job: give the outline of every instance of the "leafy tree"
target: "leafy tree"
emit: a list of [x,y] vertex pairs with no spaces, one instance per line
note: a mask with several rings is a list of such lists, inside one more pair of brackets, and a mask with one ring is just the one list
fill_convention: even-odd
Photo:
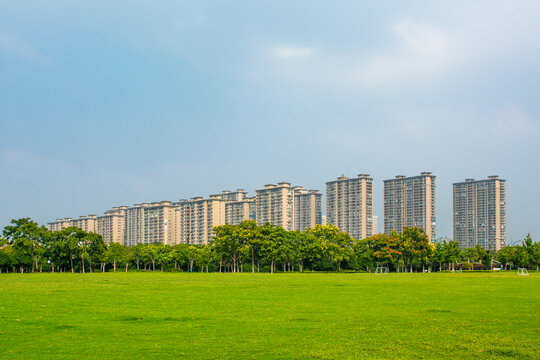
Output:
[[400,248],[401,256],[405,263],[410,268],[410,272],[412,272],[412,268],[413,262],[417,261],[421,264],[427,263],[432,250],[429,239],[423,230],[417,227],[405,227],[400,235]]
[[348,260],[353,253],[352,246],[354,242],[351,236],[345,232],[341,232],[337,226],[331,225],[322,225],[318,224],[314,227],[306,231],[315,236],[320,243],[323,256],[331,260],[336,265],[338,270],[341,270],[341,262],[344,260]]
[[200,267],[201,268],[201,272],[204,272],[203,271],[206,266],[206,272],[208,272],[208,267],[212,260],[212,248],[209,246],[204,246],[200,248],[199,248],[197,253],[196,262]]
[[448,243],[444,242],[443,243],[443,247],[444,257],[447,262],[452,265],[452,270],[454,270],[454,266],[458,261],[460,258],[461,252],[459,248],[459,243],[456,241],[449,241]]
[[275,264],[280,255],[280,247],[285,240],[286,232],[283,228],[279,227],[274,227],[268,223],[261,227],[261,233],[263,236],[263,240],[261,249],[261,253],[266,260],[270,262],[270,269],[271,273],[275,273]]
[[117,243],[111,242],[113,243],[108,244],[107,249],[105,252],[104,256],[105,260],[107,263],[111,263],[113,266],[114,272],[116,272],[117,264],[122,264],[122,262],[124,258],[124,247],[121,245]]
[[193,266],[197,258],[199,249],[197,246],[193,245],[189,245],[186,250],[187,258],[189,265],[189,272],[192,272],[193,270]]
[[353,245],[354,256],[359,269],[364,268],[369,271],[374,267],[373,260],[374,259],[372,243],[374,241],[370,238],[366,238],[358,241]]
[[156,261],[161,267],[161,272],[163,272],[164,266],[168,264],[172,261],[173,257],[172,252],[172,248],[168,245],[158,245],[157,244],[155,253]]
[[84,239],[87,247],[86,252],[87,252],[90,264],[90,272],[92,272],[92,266],[93,262],[98,263],[103,263],[105,254],[107,247],[101,235],[94,233],[87,233]]
[[22,218],[20,219],[14,219],[4,228],[3,233],[4,238],[12,245],[15,252],[12,259],[13,265],[18,266],[22,273],[24,268],[32,266],[32,272],[37,268],[42,260],[45,251],[43,248],[43,234],[47,231],[45,227],[41,227],[29,218]]
[[384,233],[377,234],[365,240],[369,243],[372,250],[373,259],[379,264],[383,264],[385,265],[392,264],[396,264],[396,269],[398,269],[398,265],[402,254],[400,250],[400,244],[399,246],[400,236],[394,230],[390,235],[390,236]]
[[187,252],[187,246],[184,244],[179,244],[174,246],[171,253],[172,259],[175,263],[175,269],[177,269],[187,262],[188,255]]
[[512,267],[516,261],[517,247],[511,246],[507,246],[498,251],[498,252],[496,256],[497,260],[502,264],[504,264],[506,270],[509,266]]
[[0,272],[2,271],[2,267],[6,269],[6,272],[9,272],[9,269],[12,268],[13,264],[13,260],[14,250],[12,246],[6,243],[4,243],[0,248]]

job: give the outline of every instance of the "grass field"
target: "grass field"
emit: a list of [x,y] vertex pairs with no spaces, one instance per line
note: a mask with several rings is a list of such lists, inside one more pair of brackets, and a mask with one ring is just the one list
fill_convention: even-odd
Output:
[[447,274],[392,274],[379,276],[371,274],[190,274],[180,273],[0,274],[0,359],[95,359],[108,358],[271,359],[436,359],[493,358],[540,359],[540,274],[523,277],[508,273]]

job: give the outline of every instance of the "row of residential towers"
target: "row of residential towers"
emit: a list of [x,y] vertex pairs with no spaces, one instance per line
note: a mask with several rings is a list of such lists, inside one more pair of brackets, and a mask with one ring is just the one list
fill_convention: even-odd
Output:
[[[48,224],[49,229],[57,230],[75,225],[86,231],[100,233],[106,242],[116,242],[130,246],[142,243],[187,244],[207,244],[212,238],[214,226],[226,224],[238,224],[245,220],[253,220],[261,225],[267,223],[289,230],[304,230],[325,223],[335,225],[356,239],[362,239],[378,233],[377,217],[373,215],[373,179],[367,174],[361,174],[352,179],[344,175],[326,183],[326,222],[322,219],[322,194],[317,190],[309,190],[284,182],[266,185],[250,198],[245,190],[227,191],[205,198],[199,197],[175,202],[165,201],[116,207],[100,216],[90,215],[77,219],[65,218]],[[505,238],[505,181],[491,175],[487,180],[474,181],[470,179],[453,185],[454,203],[454,238],[462,248],[480,245],[487,249],[499,249],[503,247]],[[407,177],[400,175],[384,181],[384,232],[400,231],[405,227],[417,226],[423,229],[430,240],[436,238],[435,187],[435,176],[428,172],[423,172],[419,176]]]

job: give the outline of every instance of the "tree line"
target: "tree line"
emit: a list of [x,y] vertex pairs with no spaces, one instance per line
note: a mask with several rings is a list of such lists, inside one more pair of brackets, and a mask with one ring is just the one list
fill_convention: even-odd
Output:
[[267,224],[260,226],[253,221],[245,221],[238,225],[223,225],[215,227],[213,240],[207,245],[179,244],[174,246],[159,244],[144,244],[128,247],[115,243],[106,244],[100,234],[88,233],[75,226],[52,232],[28,218],[14,220],[5,227],[0,238],[0,272],[50,272],[141,271],[265,272],[314,271],[373,271],[379,266],[387,267],[390,271],[403,272],[437,271],[463,269],[471,270],[499,268],[512,269],[519,267],[538,268],[540,261],[540,243],[532,241],[529,234],[520,245],[506,247],[497,252],[484,250],[481,246],[460,250],[458,243],[454,241],[432,244],[423,230],[416,227],[404,228],[401,233],[379,234],[357,241],[334,225],[318,225],[305,231],[287,231],[280,227]]

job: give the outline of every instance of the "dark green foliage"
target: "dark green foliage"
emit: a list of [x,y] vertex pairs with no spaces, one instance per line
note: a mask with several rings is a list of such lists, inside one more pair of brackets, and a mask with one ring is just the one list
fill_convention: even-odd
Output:
[[121,271],[138,270],[155,271],[156,267],[161,271],[250,272],[329,271],[373,271],[378,266],[385,266],[395,272],[412,272],[462,269],[471,270],[487,270],[499,264],[508,269],[519,267],[537,268],[540,263],[540,244],[533,242],[529,234],[524,240],[522,245],[504,248],[498,252],[484,250],[479,246],[461,251],[457,242],[453,241],[432,245],[422,229],[415,227],[403,229],[402,233],[379,234],[357,241],[334,225],[318,225],[305,231],[287,231],[280,227],[267,224],[259,226],[252,220],[236,225],[215,226],[213,241],[207,245],[182,244],[174,245],[150,244],[127,247],[116,243],[106,244],[99,234],[87,233],[76,227],[70,227],[54,233],[27,218],[14,220],[4,228],[0,243],[0,272],[32,272],[36,271],[69,272],[117,271],[121,267]]

